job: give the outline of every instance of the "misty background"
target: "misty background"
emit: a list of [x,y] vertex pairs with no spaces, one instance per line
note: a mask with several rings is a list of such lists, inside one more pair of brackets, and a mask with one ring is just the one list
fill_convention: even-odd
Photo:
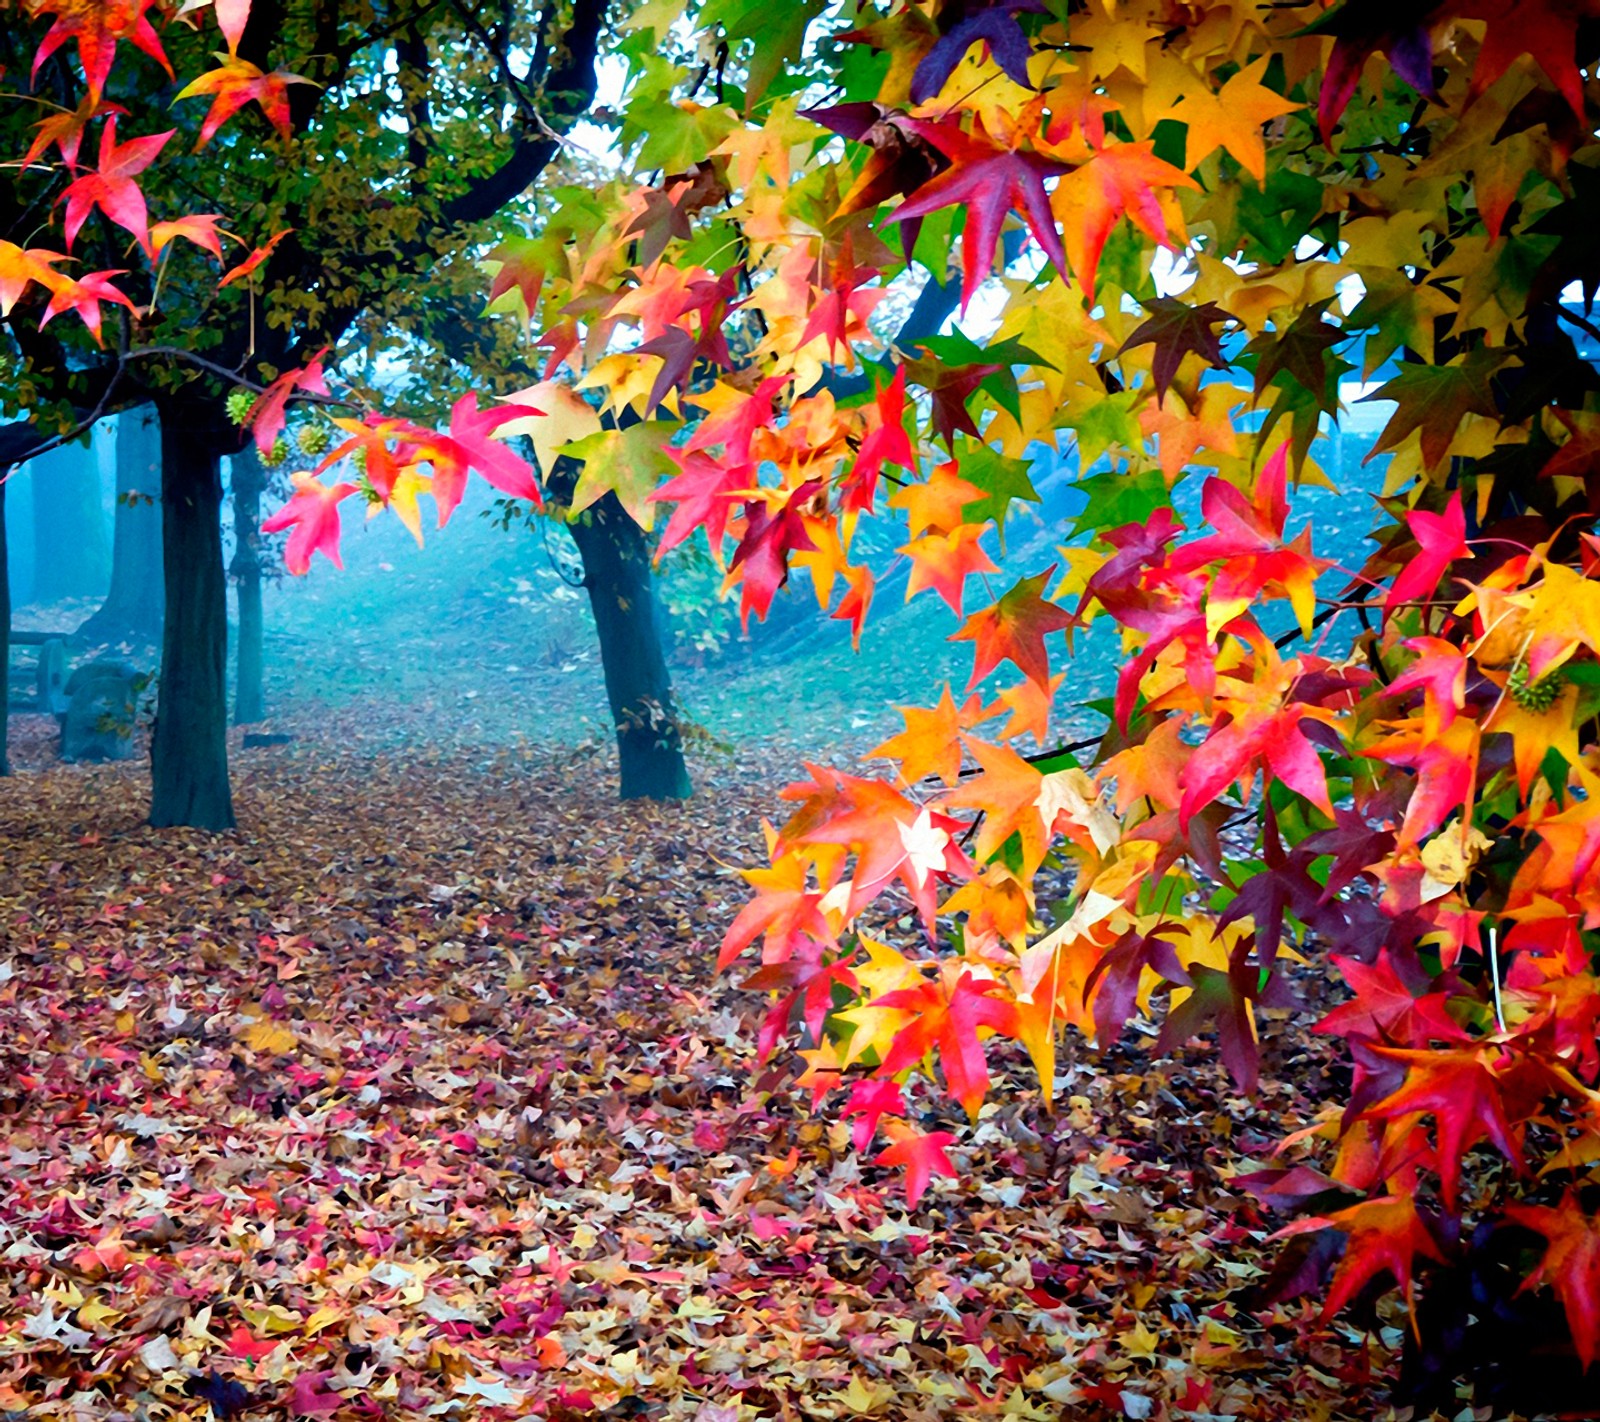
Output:
[[[263,729],[291,734],[335,726],[379,748],[423,741],[492,747],[519,743],[608,753],[611,737],[596,635],[572,538],[559,523],[509,508],[475,480],[460,511],[444,531],[426,526],[421,549],[393,517],[365,521],[357,499],[345,504],[343,573],[319,559],[307,577],[288,577],[275,539],[262,541]],[[696,759],[733,755],[757,742],[777,742],[811,756],[860,751],[901,728],[895,704],[933,704],[947,679],[959,700],[969,649],[946,641],[961,623],[931,591],[905,603],[905,560],[894,553],[904,527],[864,520],[858,536],[881,578],[857,655],[847,626],[820,611],[803,572],[777,599],[768,622],[741,629],[736,600],[720,600],[721,576],[700,539],[668,556],[656,571],[673,681]],[[7,533],[16,630],[67,637],[68,665],[109,653],[153,673],[159,655],[159,453],[148,408],[100,422],[90,444],[59,448],[15,470],[7,486]],[[1318,440],[1312,454],[1340,490],[1303,486],[1294,495],[1290,530],[1311,519],[1316,551],[1347,569],[1360,566],[1384,459],[1362,464],[1390,410],[1386,404],[1357,404],[1339,437]],[[1002,572],[967,588],[970,609],[1058,558],[1085,497],[1075,487],[1074,456],[1042,451],[1031,468],[1040,503],[1013,505],[1002,546],[992,533],[985,543]],[[1095,718],[1069,705],[1110,695],[1122,656],[1115,632],[1103,618],[1066,660],[1052,638],[1052,662],[1067,674],[1052,732],[1066,738],[1095,731]],[[1194,526],[1202,478],[1189,477],[1174,495],[1180,511]],[[270,472],[260,507],[269,513],[288,495],[283,469]],[[237,543],[231,498],[224,497],[225,556],[232,566]],[[230,590],[230,679],[238,640],[237,577]],[[32,647],[13,648],[12,682],[24,679]],[[1325,575],[1324,592],[1345,584],[1338,570]],[[120,609],[108,619],[115,569]],[[227,461],[224,480],[236,478],[240,461]]]

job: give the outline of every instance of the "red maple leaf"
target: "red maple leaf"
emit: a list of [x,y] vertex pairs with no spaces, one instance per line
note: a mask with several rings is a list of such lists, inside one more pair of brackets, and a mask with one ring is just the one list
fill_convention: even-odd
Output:
[[858,1151],[864,1150],[876,1131],[880,1119],[885,1115],[904,1115],[906,1106],[900,1084],[882,1076],[856,1082],[841,1114],[845,1117],[858,1116],[852,1127],[852,1145]]
[[1415,1113],[1434,1114],[1436,1125],[1435,1157],[1445,1207],[1455,1209],[1461,1166],[1466,1150],[1486,1138],[1519,1169],[1523,1166],[1521,1152],[1514,1130],[1505,1113],[1500,1081],[1485,1063],[1483,1050],[1469,1047],[1446,1050],[1416,1050],[1374,1047],[1374,1054],[1406,1066],[1405,1083],[1364,1112],[1368,1118],[1393,1120]]
[[954,1134],[944,1131],[919,1133],[906,1126],[890,1129],[894,1141],[874,1159],[876,1164],[887,1166],[903,1166],[906,1171],[906,1189],[908,1205],[914,1207],[925,1192],[933,1174],[954,1178],[957,1174],[944,1149],[955,1141]]
[[1020,580],[992,606],[970,615],[950,640],[974,641],[974,665],[968,688],[987,676],[1003,660],[1010,660],[1035,684],[1047,687],[1050,677],[1045,636],[1072,625],[1073,617],[1063,607],[1040,596],[1054,570],[1054,565],[1035,577]]
[[176,95],[178,99],[209,95],[212,101],[202,125],[196,145],[197,152],[210,141],[222,124],[250,102],[256,102],[274,129],[285,141],[291,137],[291,118],[287,91],[290,84],[306,84],[314,82],[284,70],[266,72],[247,60],[224,56],[221,67],[196,78]]
[[476,469],[491,486],[510,497],[529,500],[536,508],[543,504],[534,468],[503,441],[492,438],[493,431],[507,421],[545,414],[530,405],[507,402],[479,410],[475,393],[461,396],[452,407],[449,435],[430,430],[404,451],[401,462],[424,459],[433,466],[432,488],[441,528],[458,505],[463,494],[469,469]]
[[1446,1011],[1447,995],[1441,991],[1415,996],[1400,978],[1388,949],[1382,949],[1375,963],[1364,963],[1353,957],[1333,955],[1332,960],[1355,994],[1354,999],[1336,1007],[1315,1025],[1316,1032],[1349,1036],[1358,1034],[1376,1038],[1385,1035],[1409,1047],[1422,1047],[1434,1040],[1465,1042],[1471,1037]]
[[1543,1235],[1548,1243],[1544,1257],[1522,1286],[1525,1290],[1548,1282],[1561,1298],[1575,1345],[1586,1371],[1600,1351],[1600,1220],[1584,1212],[1574,1192],[1569,1190],[1559,1207],[1513,1204],[1506,1209],[1506,1218]]
[[270,257],[277,246],[294,229],[284,229],[270,236],[267,242],[255,249],[241,262],[224,273],[217,284],[219,290],[250,275]]
[[855,650],[859,650],[862,631],[871,603],[875,586],[875,579],[871,569],[865,566],[850,568],[846,576],[847,588],[838,605],[830,615],[834,619],[849,622],[852,632],[852,645]]
[[94,0],[94,4],[76,0],[37,0],[29,7],[30,13],[54,15],[56,19],[36,50],[32,72],[35,81],[43,64],[69,39],[76,40],[92,103],[98,103],[113,64],[117,42],[126,39],[161,64],[170,77],[172,70],[159,39],[145,13],[156,5],[156,0]]
[[747,625],[749,613],[754,610],[759,620],[765,619],[777,590],[787,579],[789,552],[812,550],[815,546],[805,528],[803,508],[822,489],[822,480],[810,480],[794,490],[775,513],[766,502],[747,503],[745,530],[731,561],[731,568],[742,568],[740,619]]
[[1401,849],[1418,843],[1470,802],[1476,782],[1481,731],[1477,723],[1465,718],[1455,719],[1443,729],[1425,717],[1408,720],[1393,735],[1365,747],[1363,755],[1416,770],[1418,779],[1407,806],[1398,842]]
[[1520,0],[1478,0],[1464,8],[1462,15],[1487,21],[1468,92],[1469,104],[1487,90],[1521,55],[1531,55],[1569,105],[1580,124],[1586,123],[1582,76],[1576,64],[1578,25],[1590,16],[1582,6],[1558,3],[1527,4]]
[[76,310],[98,345],[102,342],[102,321],[100,307],[101,301],[109,301],[136,312],[138,308],[127,296],[111,284],[111,278],[124,274],[120,269],[87,274],[77,279],[60,275],[52,285],[50,302],[40,322],[41,327],[56,315],[67,310]]
[[1396,695],[1421,688],[1424,693],[1425,712],[1435,719],[1440,730],[1448,729],[1464,706],[1468,660],[1461,648],[1439,637],[1420,636],[1405,640],[1402,645],[1419,654],[1417,660],[1390,683],[1385,694]]
[[666,452],[682,470],[649,495],[650,501],[676,504],[656,548],[658,557],[689,538],[697,528],[704,527],[712,550],[718,550],[723,542],[728,521],[735,511],[735,495],[751,487],[753,476],[747,465],[735,464],[699,450],[682,449],[668,444]]
[[64,229],[69,250],[80,228],[97,206],[112,222],[132,233],[147,255],[153,256],[149,237],[147,209],[143,193],[133,178],[151,164],[176,130],[129,140],[119,145],[116,140],[116,114],[107,116],[101,138],[98,169],[74,180],[61,195],[67,206]]
[[301,575],[308,571],[312,554],[322,552],[336,567],[343,568],[339,547],[340,527],[339,503],[358,489],[354,484],[342,482],[327,487],[312,474],[295,475],[295,494],[281,509],[262,524],[262,530],[270,534],[292,528],[285,550],[285,563],[292,574]]
[[916,1014],[898,1033],[879,1070],[887,1077],[913,1067],[938,1047],[947,1088],[974,1121],[989,1084],[985,1053],[977,1034],[980,1026],[1012,1037],[1018,1031],[1015,1006],[990,995],[999,990],[997,983],[978,980],[965,971],[951,988],[942,980],[924,982],[915,987],[896,990],[873,999],[871,1006],[900,1009]]
[[1384,1272],[1391,1273],[1411,1303],[1413,1295],[1413,1264],[1417,1255],[1443,1263],[1439,1248],[1410,1196],[1387,1196],[1365,1201],[1320,1219],[1301,1221],[1281,1233],[1300,1233],[1328,1224],[1347,1234],[1349,1243],[1324,1305],[1323,1317],[1331,1317],[1371,1280]]
[[876,390],[869,414],[870,429],[862,440],[855,463],[842,486],[842,506],[845,511],[870,510],[873,506],[878,480],[884,466],[889,463],[908,470],[916,469],[915,451],[904,426],[906,408],[906,369],[901,365],[888,385]]
[[1408,559],[1394,580],[1385,598],[1385,612],[1390,615],[1402,604],[1432,596],[1448,567],[1457,559],[1466,556],[1469,550],[1465,537],[1465,519],[1460,496],[1458,492],[1453,494],[1442,515],[1414,509],[1406,515],[1406,521],[1419,545],[1419,552]]
[[809,887],[806,864],[794,855],[782,855],[769,868],[745,871],[745,878],[760,893],[742,908],[726,932],[718,960],[718,971],[724,971],[759,937],[765,938],[764,962],[784,961],[808,941],[831,946],[836,940],[820,905],[823,896]]
[[1234,783],[1253,776],[1258,764],[1271,772],[1278,780],[1310,801],[1331,818],[1333,814],[1322,761],[1300,727],[1306,718],[1302,707],[1292,705],[1276,711],[1245,707],[1240,713],[1214,726],[1204,743],[1198,747],[1179,777],[1185,793],[1179,808],[1180,824],[1186,829],[1190,819]]
[[298,391],[328,395],[322,362],[328,348],[324,347],[301,369],[287,371],[269,384],[251,408],[244,421],[245,427],[253,430],[258,450],[263,454],[269,453],[286,422],[286,406],[290,398]]
[[1044,186],[1044,178],[1068,172],[1067,165],[992,137],[977,119],[970,133],[949,119],[934,122],[914,119],[901,122],[944,154],[952,165],[920,186],[888,219],[895,223],[918,219],[946,207],[961,206],[967,216],[962,238],[962,309],[992,268],[1004,220],[1011,211],[1018,211],[1064,280],[1068,270],[1067,259]]

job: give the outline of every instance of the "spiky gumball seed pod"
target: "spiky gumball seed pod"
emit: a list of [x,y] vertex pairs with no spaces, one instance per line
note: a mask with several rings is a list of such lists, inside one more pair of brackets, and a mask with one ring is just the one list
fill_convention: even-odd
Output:
[[269,469],[276,469],[285,463],[289,456],[290,450],[287,441],[280,435],[274,442],[271,448],[260,456],[262,465]]
[[1542,677],[1538,681],[1530,683],[1526,663],[1518,662],[1512,669],[1508,678],[1508,689],[1514,701],[1524,709],[1536,713],[1546,712],[1556,703],[1567,681],[1563,672],[1558,669]]
[[320,456],[328,449],[331,439],[328,427],[320,423],[309,423],[300,427],[296,435],[296,441],[301,452],[310,457]]
[[227,395],[225,405],[227,416],[236,425],[243,425],[255,404],[257,398],[254,393],[242,388],[236,388]]

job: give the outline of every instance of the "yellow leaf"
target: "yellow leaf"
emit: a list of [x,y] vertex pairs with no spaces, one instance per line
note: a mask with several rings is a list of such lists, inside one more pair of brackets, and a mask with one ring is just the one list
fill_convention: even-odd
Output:
[[1133,1329],[1123,1332],[1120,1336],[1120,1342],[1124,1351],[1133,1356],[1143,1358],[1151,1358],[1155,1356],[1160,1342],[1159,1336],[1147,1328],[1141,1319]]
[[526,435],[531,439],[540,471],[547,480],[562,447],[599,432],[602,428],[598,415],[568,384],[546,379],[508,397],[504,403],[527,406],[544,413],[510,420],[497,429],[499,435]]
[[239,1034],[240,1040],[253,1051],[281,1054],[287,1054],[296,1048],[298,1039],[292,1029],[283,1024],[267,1020],[253,1022]]
[[289,1333],[299,1330],[303,1321],[303,1315],[279,1305],[264,1306],[241,1304],[239,1308],[242,1316],[255,1332],[268,1335]]
[[885,1383],[867,1384],[857,1375],[852,1377],[848,1386],[841,1392],[832,1393],[831,1400],[841,1405],[848,1411],[857,1415],[870,1415],[882,1411],[893,1400],[894,1390]]

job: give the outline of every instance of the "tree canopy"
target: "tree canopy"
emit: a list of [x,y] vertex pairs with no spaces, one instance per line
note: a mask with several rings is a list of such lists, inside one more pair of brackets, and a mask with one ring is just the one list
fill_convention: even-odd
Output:
[[[903,519],[910,594],[939,595],[964,619],[952,683],[880,749],[888,775],[810,766],[721,957],[727,966],[760,943],[770,1045],[798,1030],[812,1095],[856,1120],[916,1199],[948,1165],[950,1133],[920,1128],[927,1094],[944,1092],[976,1119],[988,1088],[986,1041],[1022,1042],[1050,1095],[1056,1034],[1066,1026],[1109,1042],[1137,1012],[1156,1020],[1162,1050],[1208,1034],[1243,1092],[1257,1080],[1256,1016],[1291,1003],[1302,952],[1336,965],[1353,994],[1320,1025],[1348,1040],[1354,1073],[1347,1110],[1313,1123],[1253,1188],[1310,1213],[1296,1228],[1329,1231],[1330,1311],[1385,1274],[1409,1294],[1418,1260],[1441,1260],[1482,1226],[1532,1231],[1527,1281],[1555,1289],[1586,1363],[1600,1350],[1591,1172],[1600,1147],[1593,880],[1600,632],[1594,622],[1596,374],[1573,338],[1592,335],[1595,143],[1586,103],[1597,34],[1590,7],[1480,1],[1416,5],[1048,4],[797,7],[779,31],[753,5],[650,6],[636,17],[619,137],[636,179],[565,196],[533,232],[502,247],[490,297],[525,311],[549,357],[530,426],[542,456],[583,459],[573,511],[610,491],[668,547],[704,530],[746,615],[762,616],[797,569],[831,615],[861,626],[875,577],[851,546],[862,519]],[[1322,479],[1312,442],[1356,397],[1393,402],[1373,454],[1389,456],[1366,563],[1334,567],[1295,508],[1297,490]],[[997,590],[991,551],[1041,446],[1074,452],[1085,503],[1053,566]],[[1090,745],[1056,746],[1071,641],[1098,618],[1117,626],[1127,659]],[[964,317],[953,330],[899,341],[873,317],[890,294],[943,278],[958,266]],[[658,51],[688,32],[698,47],[682,64]],[[996,257],[1010,228],[1028,236],[1018,260]],[[1174,497],[1198,483],[1198,519]],[[992,701],[969,693],[1000,668]]]

